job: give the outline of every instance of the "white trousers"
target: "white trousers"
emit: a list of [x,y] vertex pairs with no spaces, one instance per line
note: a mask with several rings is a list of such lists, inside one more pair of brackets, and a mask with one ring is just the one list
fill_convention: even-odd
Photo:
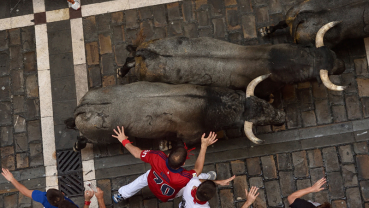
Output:
[[[150,170],[147,171],[147,172],[140,176],[132,182],[126,185],[121,187],[118,191],[121,196],[125,199],[127,199],[131,197],[137,193],[142,189],[147,186],[148,186],[148,182],[147,180]],[[208,175],[204,173],[202,173],[199,175],[199,179],[207,179],[208,177]],[[178,197],[182,196],[184,188],[183,188],[177,193],[176,197]]]

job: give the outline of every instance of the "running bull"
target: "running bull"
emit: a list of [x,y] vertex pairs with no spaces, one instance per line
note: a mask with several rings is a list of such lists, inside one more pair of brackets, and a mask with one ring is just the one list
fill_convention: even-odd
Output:
[[286,15],[285,20],[274,26],[269,26],[260,29],[261,36],[265,36],[274,32],[279,29],[289,27],[290,33],[294,39],[295,43],[306,45],[314,45],[315,36],[320,28],[324,25],[330,22],[334,22],[337,26],[331,29],[326,35],[325,39],[327,46],[332,47],[338,43],[345,39],[364,38],[369,36],[369,0],[307,0],[289,9]]
[[136,48],[131,46],[126,48],[132,53],[133,57],[128,57],[124,66],[118,70],[118,75],[123,76],[128,73],[130,69],[134,67],[134,74],[138,79],[143,81],[158,82],[177,84],[182,84],[186,83],[209,86],[224,87],[244,90],[251,81],[257,77],[262,75],[271,74],[269,78],[264,82],[260,84],[256,90],[256,95],[264,98],[287,83],[302,82],[310,80],[315,78],[322,81],[330,90],[343,90],[344,87],[334,85],[329,81],[328,74],[341,74],[345,68],[343,62],[336,57],[335,53],[323,45],[323,39],[325,32],[335,25],[327,24],[321,28],[320,32],[316,38],[318,43],[316,47],[305,47],[293,44],[264,45],[252,46],[242,46],[219,40],[205,37],[201,38],[195,38],[175,37],[156,40],[143,43]]
[[[262,76],[255,79],[249,86],[246,93],[225,88],[201,86],[188,84],[174,85],[162,83],[140,82],[124,85],[113,86],[89,91],[81,100],[75,111],[73,121],[69,120],[69,128],[76,127],[89,142],[105,144],[117,141],[111,137],[116,126],[124,126],[127,135],[140,138],[161,139],[165,138],[178,139],[190,144],[196,143],[204,132],[215,131],[230,128],[240,128],[244,126],[246,136],[254,143],[262,143],[252,132],[252,125],[282,125],[285,121],[285,113],[274,108],[264,100],[253,96],[253,90],[258,83],[264,80],[266,76]],[[81,145],[77,142],[75,146],[77,150],[81,149]]]

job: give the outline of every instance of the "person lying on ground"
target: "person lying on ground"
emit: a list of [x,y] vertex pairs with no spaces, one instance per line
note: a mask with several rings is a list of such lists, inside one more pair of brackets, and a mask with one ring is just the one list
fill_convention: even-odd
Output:
[[199,175],[203,179],[216,179],[216,174],[214,171],[207,174],[200,174],[203,168],[207,147],[213,144],[217,141],[216,136],[217,136],[214,132],[210,132],[209,136],[205,139],[205,134],[202,135],[201,142],[201,149],[193,170],[187,170],[181,167],[185,164],[188,152],[186,148],[182,147],[176,147],[172,149],[168,156],[162,151],[148,150],[143,150],[131,144],[124,132],[124,127],[120,128],[118,126],[116,131],[114,128],[115,135],[111,135],[118,139],[133,156],[151,165],[151,170],[148,171],[129,184],[120,188],[117,193],[112,196],[115,203],[122,201],[129,198],[148,185],[150,189],[157,198],[163,202],[166,202],[182,194],[182,190],[195,174]]
[[37,202],[41,203],[44,207],[45,208],[53,208],[57,207],[64,208],[78,208],[78,206],[74,204],[74,202],[68,198],[64,196],[64,194],[60,191],[56,189],[50,189],[46,192],[44,192],[36,190],[30,190],[23,185],[18,182],[13,176],[13,175],[8,169],[2,168],[2,174],[5,178],[7,180],[12,183],[15,188],[25,196],[30,198]]
[[302,189],[295,192],[288,196],[288,198],[287,198],[291,208],[317,208],[315,207],[322,208],[329,208],[331,207],[330,203],[326,202],[322,204],[316,203],[318,202],[307,201],[300,198],[303,197],[305,195],[312,193],[318,192],[325,189],[322,186],[326,183],[326,179],[324,178],[319,179],[314,185],[308,188]]

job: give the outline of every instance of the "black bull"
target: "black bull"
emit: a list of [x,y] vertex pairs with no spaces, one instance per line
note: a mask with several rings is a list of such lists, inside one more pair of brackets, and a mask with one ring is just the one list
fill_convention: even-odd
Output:
[[[216,131],[229,128],[239,128],[243,126],[245,121],[258,125],[263,125],[272,124],[276,125],[285,123],[285,114],[282,110],[277,110],[265,101],[254,96],[246,98],[244,92],[224,88],[199,86],[187,84],[179,85],[172,85],[161,83],[137,82],[130,84],[103,88],[89,91],[82,99],[75,111],[75,124],[82,134],[92,143],[110,143],[117,140],[111,137],[113,133],[113,129],[119,126],[124,126],[127,135],[141,138],[164,139],[180,139],[187,143],[193,143],[199,141],[203,133],[211,131]],[[256,139],[256,142],[261,142]]]
[[176,84],[182,84],[187,83],[199,85],[222,87],[245,90],[248,84],[254,79],[259,76],[271,73],[270,77],[266,80],[258,85],[256,89],[255,94],[262,97],[267,97],[271,93],[287,83],[301,82],[310,80],[315,78],[319,80],[319,71],[322,69],[327,69],[329,74],[340,74],[345,70],[343,62],[337,58],[334,52],[325,47],[316,48],[314,47],[304,47],[297,45],[289,44],[246,46],[242,46],[219,40],[210,38],[196,38],[174,37],[146,42],[140,45],[134,52],[134,63],[129,63],[129,57],[126,63],[121,69],[121,75],[124,76],[135,63],[134,73],[138,79],[143,81],[160,82]]
[[325,42],[327,46],[331,47],[345,39],[364,38],[369,36],[369,0],[307,0],[290,8],[285,17],[285,21],[281,21],[278,25],[261,28],[260,31],[262,35],[266,35],[272,33],[278,29],[289,27],[290,33],[294,39],[294,42],[305,45],[315,45],[315,36],[320,28],[328,22],[336,21],[341,22],[329,31],[325,36]]

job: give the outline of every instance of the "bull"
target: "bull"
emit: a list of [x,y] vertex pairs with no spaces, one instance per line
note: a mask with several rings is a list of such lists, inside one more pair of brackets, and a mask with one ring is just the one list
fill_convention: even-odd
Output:
[[274,32],[279,29],[289,27],[291,36],[293,37],[295,43],[306,45],[314,45],[315,36],[321,27],[327,23],[334,22],[338,25],[327,33],[325,39],[326,44],[328,47],[332,47],[345,39],[364,38],[369,36],[369,0],[307,0],[290,8],[286,14],[285,20],[281,21],[277,25],[264,27],[259,30],[262,36],[265,36]]
[[114,128],[123,125],[128,136],[153,139],[176,139],[191,144],[196,143],[204,132],[221,130],[231,128],[240,128],[244,126],[246,136],[254,143],[263,143],[252,132],[252,125],[282,125],[285,121],[285,113],[274,108],[264,100],[253,96],[253,91],[257,84],[267,77],[262,75],[251,82],[246,94],[242,91],[223,88],[192,85],[188,84],[174,85],[162,83],[140,82],[124,85],[112,86],[89,91],[81,100],[75,111],[73,120],[74,124],[89,142],[104,144],[117,141],[111,137]]
[[324,34],[335,24],[327,24],[321,28],[320,32],[316,38],[318,43],[316,47],[305,47],[293,44],[264,45],[254,46],[242,46],[219,40],[205,37],[199,38],[174,37],[144,42],[136,48],[132,47],[128,47],[134,57],[129,57],[123,67],[117,71],[121,77],[128,73],[130,69],[134,67],[133,73],[140,81],[160,82],[176,84],[182,84],[186,83],[209,86],[222,87],[233,89],[240,89],[244,90],[249,83],[255,78],[263,75],[270,74],[269,78],[259,85],[255,93],[260,97],[268,97],[273,91],[277,90],[287,83],[304,82],[315,78],[322,81],[330,90],[343,90],[344,87],[334,85],[328,78],[328,74],[341,74],[345,69],[344,62],[337,58],[335,53],[326,47],[324,47],[323,40]]

